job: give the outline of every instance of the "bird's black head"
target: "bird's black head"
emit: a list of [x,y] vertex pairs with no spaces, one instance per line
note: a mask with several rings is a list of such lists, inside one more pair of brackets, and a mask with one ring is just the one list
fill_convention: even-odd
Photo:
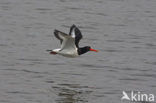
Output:
[[98,50],[93,49],[89,46],[86,46],[78,49],[78,54],[81,55],[89,51],[99,52],[98,51]]

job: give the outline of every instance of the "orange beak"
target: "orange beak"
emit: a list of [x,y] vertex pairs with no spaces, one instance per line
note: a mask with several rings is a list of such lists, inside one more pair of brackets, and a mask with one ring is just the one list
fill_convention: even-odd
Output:
[[90,51],[98,52],[99,51],[91,48],[90,47]]

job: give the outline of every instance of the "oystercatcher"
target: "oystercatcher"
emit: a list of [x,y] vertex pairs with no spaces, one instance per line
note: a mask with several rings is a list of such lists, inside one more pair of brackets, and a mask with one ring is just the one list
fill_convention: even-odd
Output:
[[66,57],[76,57],[85,53],[89,51],[99,52],[98,51],[98,50],[93,49],[89,46],[81,47],[79,47],[79,42],[82,38],[82,35],[80,30],[73,24],[70,29],[69,35],[60,31],[55,29],[54,32],[55,37],[60,40],[61,46],[62,47],[58,49],[48,50],[46,51],[50,51],[50,54],[56,55],[54,54],[59,54]]

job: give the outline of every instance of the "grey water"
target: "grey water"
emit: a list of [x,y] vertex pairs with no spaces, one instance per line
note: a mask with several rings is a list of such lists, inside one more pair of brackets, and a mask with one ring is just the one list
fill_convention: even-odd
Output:
[[[125,103],[129,101],[121,101],[122,91],[140,91],[141,93],[154,94],[156,95],[156,0],[0,0],[0,103]],[[80,43],[80,46],[90,45],[93,48],[99,50],[99,53],[89,52],[77,58],[68,58],[57,55],[51,55],[45,50],[58,48],[60,45],[58,40],[53,36],[53,30],[57,29],[62,31],[68,33],[69,29],[72,24],[78,25],[83,35],[83,38]]]

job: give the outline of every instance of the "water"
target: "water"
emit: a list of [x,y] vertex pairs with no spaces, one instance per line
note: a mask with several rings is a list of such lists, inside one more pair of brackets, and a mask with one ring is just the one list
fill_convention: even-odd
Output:
[[[156,95],[156,15],[156,0],[84,0],[8,0],[1,0],[0,3],[0,103],[121,103],[122,91],[140,91],[149,94],[151,93]],[[59,41],[54,37],[53,32],[55,28],[67,33],[69,32],[69,28],[73,23],[80,27],[84,37],[80,42],[80,46],[90,45],[93,49],[97,49],[101,52],[97,53],[89,52],[77,58],[67,58],[60,56],[49,55],[46,51],[48,49],[54,49],[59,47]]]

